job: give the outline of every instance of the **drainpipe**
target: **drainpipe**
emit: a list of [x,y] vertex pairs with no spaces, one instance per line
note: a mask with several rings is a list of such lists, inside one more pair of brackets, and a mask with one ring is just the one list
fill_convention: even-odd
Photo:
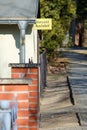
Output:
[[27,21],[19,21],[18,24],[20,31],[20,63],[25,63],[25,34],[27,26]]

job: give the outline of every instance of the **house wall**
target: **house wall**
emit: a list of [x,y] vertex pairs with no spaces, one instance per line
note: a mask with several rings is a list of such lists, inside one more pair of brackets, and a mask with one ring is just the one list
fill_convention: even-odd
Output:
[[[20,53],[20,31],[17,25],[0,25],[0,78],[10,78],[11,76],[11,70],[9,66],[8,67],[9,63],[19,63]],[[36,63],[37,63],[37,31],[33,30],[32,27],[33,27],[32,25],[28,25],[27,30],[26,28],[25,43],[25,62],[28,63],[29,59],[30,58],[32,57],[33,58],[33,62]],[[3,68],[4,66],[4,70]]]

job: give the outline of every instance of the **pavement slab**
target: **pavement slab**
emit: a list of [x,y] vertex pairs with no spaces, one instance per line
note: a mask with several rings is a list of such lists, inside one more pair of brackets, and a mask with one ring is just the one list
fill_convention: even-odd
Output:
[[66,127],[64,128],[68,127],[75,126],[73,127],[78,126],[79,126],[78,122],[77,124],[78,120],[75,113],[58,113],[60,114],[54,113],[56,114],[52,114],[46,117],[42,118],[41,123],[41,128],[48,129],[46,128],[50,129],[53,128],[58,129],[56,128],[61,128],[64,127],[62,128]]
[[58,80],[54,79],[52,80],[48,79],[47,86],[45,90],[44,91],[43,95],[44,95],[41,99],[41,104],[40,109],[41,113],[45,113],[43,112],[47,113],[51,112],[55,112],[59,109],[64,108],[71,106],[72,106],[72,104],[70,100],[70,93],[67,83],[65,76],[66,77],[66,75],[64,76],[62,75],[58,76],[60,75],[56,75],[57,79]]

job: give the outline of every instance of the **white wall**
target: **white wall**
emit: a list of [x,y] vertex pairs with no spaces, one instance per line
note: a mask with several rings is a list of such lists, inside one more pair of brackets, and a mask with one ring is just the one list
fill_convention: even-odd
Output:
[[33,26],[28,26],[27,30],[26,31],[25,44],[26,42],[25,50],[26,48],[26,59],[25,60],[27,64],[28,62],[30,57],[31,58],[32,57],[34,63],[37,63],[37,31],[33,30],[32,27]]
[[[11,68],[9,67],[9,63],[19,63],[19,59],[20,45],[20,33],[19,29],[17,25],[0,25],[0,78],[10,78],[11,76]],[[29,25],[26,31],[25,42],[26,54],[25,52],[26,57],[25,60],[27,64],[29,60],[29,58],[31,58],[32,57],[34,62],[37,63],[37,32],[33,30],[32,31],[32,27],[33,26]]]

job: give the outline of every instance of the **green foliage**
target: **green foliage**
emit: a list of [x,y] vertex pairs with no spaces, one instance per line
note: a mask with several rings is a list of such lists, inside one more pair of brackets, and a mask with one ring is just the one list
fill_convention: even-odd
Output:
[[47,1],[43,0],[40,0],[41,17],[42,18],[52,18],[52,30],[42,31],[43,37],[41,44],[42,49],[43,48],[46,48],[49,55],[56,49],[62,45],[62,42],[65,37],[65,35],[67,31],[68,30],[69,30],[70,21],[75,17],[76,13],[76,6],[74,1],[70,0],[45,0]]

